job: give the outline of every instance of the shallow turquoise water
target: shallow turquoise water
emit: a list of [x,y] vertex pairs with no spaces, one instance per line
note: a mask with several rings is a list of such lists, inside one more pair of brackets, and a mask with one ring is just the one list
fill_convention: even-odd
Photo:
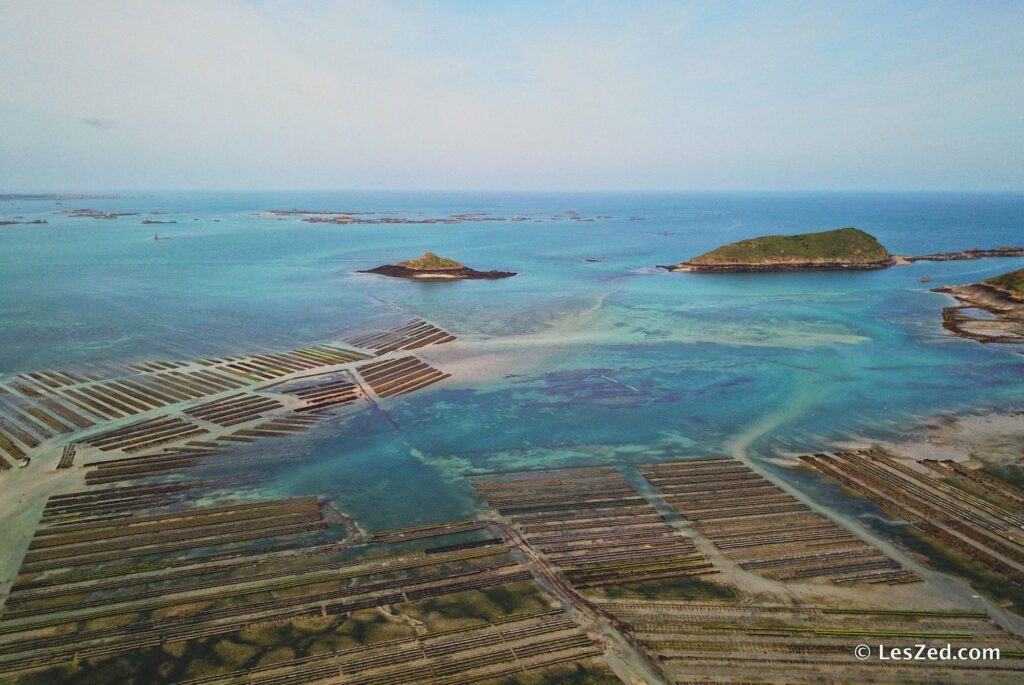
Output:
[[[1024,266],[1024,260],[928,263],[864,273],[733,275],[672,274],[653,268],[750,235],[855,225],[875,234],[893,252],[905,254],[1024,243],[1024,195],[737,194],[529,195],[353,193],[260,194],[162,194],[113,200],[0,202],[0,217],[45,218],[49,225],[0,227],[0,373],[142,359],[172,359],[282,348],[323,340],[396,314],[421,316],[458,333],[469,350],[490,360],[490,374],[391,402],[385,410],[338,419],[312,434],[249,448],[285,457],[264,467],[256,485],[283,492],[323,493],[373,528],[465,515],[475,504],[464,475],[472,471],[570,463],[627,462],[743,451],[762,458],[777,450],[814,450],[825,441],[852,435],[889,437],[914,417],[1024,404],[1024,355],[951,338],[940,326],[940,311],[948,299],[927,288],[970,281]],[[427,248],[477,267],[519,270],[519,277],[495,282],[417,283],[352,273],[359,269],[416,255]],[[334,226],[258,216],[267,208],[392,212],[410,217],[477,211],[531,217],[531,222]],[[56,212],[78,206],[145,214],[113,221],[66,217]],[[568,209],[609,219],[581,222],[552,218]],[[144,218],[178,221],[172,225],[141,226]]]

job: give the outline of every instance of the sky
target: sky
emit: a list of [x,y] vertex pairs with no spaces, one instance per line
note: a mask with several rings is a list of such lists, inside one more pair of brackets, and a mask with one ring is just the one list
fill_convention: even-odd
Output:
[[743,2],[601,2],[375,1],[0,0],[0,191],[322,189],[499,190],[1024,190],[1024,2]]

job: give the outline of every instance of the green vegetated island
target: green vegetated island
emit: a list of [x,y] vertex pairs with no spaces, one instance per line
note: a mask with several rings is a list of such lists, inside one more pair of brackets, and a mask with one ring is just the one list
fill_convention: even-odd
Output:
[[873,269],[885,268],[895,264],[895,258],[875,237],[857,228],[843,228],[819,233],[762,236],[731,243],[668,268],[673,271],[716,272],[744,272],[806,270]]
[[1002,247],[990,249],[973,248],[968,250],[913,256],[898,256],[891,253],[872,235],[858,228],[847,227],[827,231],[801,234],[761,236],[734,242],[675,265],[663,267],[671,271],[706,272],[767,272],[823,270],[864,270],[879,269],[919,261],[944,261],[990,257],[1024,256],[1024,247]]
[[361,273],[371,273],[393,277],[417,280],[494,280],[515,276],[516,272],[498,271],[494,270],[485,272],[472,269],[457,261],[439,256],[428,251],[418,258],[408,260],[394,264],[386,264],[370,269],[361,271]]

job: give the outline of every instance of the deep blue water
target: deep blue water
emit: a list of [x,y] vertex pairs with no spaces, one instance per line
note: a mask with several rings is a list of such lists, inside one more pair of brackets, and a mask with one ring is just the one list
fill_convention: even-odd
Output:
[[[813,450],[829,440],[855,435],[887,437],[917,417],[1024,405],[1024,355],[949,337],[940,326],[940,311],[949,299],[928,289],[946,283],[969,282],[1024,266],[1024,260],[923,263],[876,272],[743,275],[672,274],[654,268],[751,235],[856,226],[871,232],[894,253],[907,254],[1024,243],[1024,195],[889,194],[436,194],[342,193],[157,194],[109,200],[0,202],[0,218],[46,219],[48,225],[0,227],[0,373],[146,359],[177,359],[304,346],[397,314],[424,317],[460,335],[463,355],[480,363],[442,387],[390,402],[383,413],[366,412],[338,421],[312,434],[250,448],[287,455],[264,473],[269,490],[327,494],[373,528],[462,515],[475,504],[463,475],[475,470],[614,461],[631,462],[742,450],[761,458],[779,450]],[[518,270],[516,278],[492,282],[414,283],[353,272],[417,255],[427,248],[478,268]],[[417,217],[481,211],[504,216],[525,215],[530,221],[419,225],[328,225],[259,215],[268,208],[393,212],[396,216]],[[144,214],[112,220],[67,217],[58,212],[78,207]],[[571,209],[586,217],[611,216],[588,223],[553,217]],[[171,225],[140,225],[145,218],[179,222]]]

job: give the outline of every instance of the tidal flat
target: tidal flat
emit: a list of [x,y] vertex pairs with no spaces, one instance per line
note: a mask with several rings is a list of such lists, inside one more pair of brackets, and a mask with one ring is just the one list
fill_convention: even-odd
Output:
[[[999,644],[1009,657],[986,675],[1012,683],[1022,670],[1019,514],[1024,358],[1013,345],[988,345],[948,334],[941,314],[954,300],[931,288],[972,283],[1023,266],[1024,258],[918,262],[883,271],[752,274],[669,274],[654,265],[752,235],[862,225],[899,255],[961,250],[965,225],[977,244],[1011,244],[1020,233],[1024,199],[1017,195],[740,194],[532,195],[352,193],[208,194],[0,199],[0,214],[48,223],[4,227],[0,322],[1,519],[4,524],[0,669],[23,682],[247,682],[333,674],[343,682],[603,682],[693,678],[709,669],[736,679],[759,677],[758,659],[798,653],[797,676],[811,678],[822,657],[862,679],[846,641],[878,635]],[[400,256],[426,251],[517,272],[504,280],[418,282],[359,273]],[[409,221],[308,221],[308,212],[267,212],[274,207],[338,208],[322,216],[416,218]],[[933,506],[977,524],[928,528]],[[143,218],[156,213],[166,222],[157,241]],[[886,509],[894,490],[918,498]],[[930,678],[977,677],[936,667]]]

